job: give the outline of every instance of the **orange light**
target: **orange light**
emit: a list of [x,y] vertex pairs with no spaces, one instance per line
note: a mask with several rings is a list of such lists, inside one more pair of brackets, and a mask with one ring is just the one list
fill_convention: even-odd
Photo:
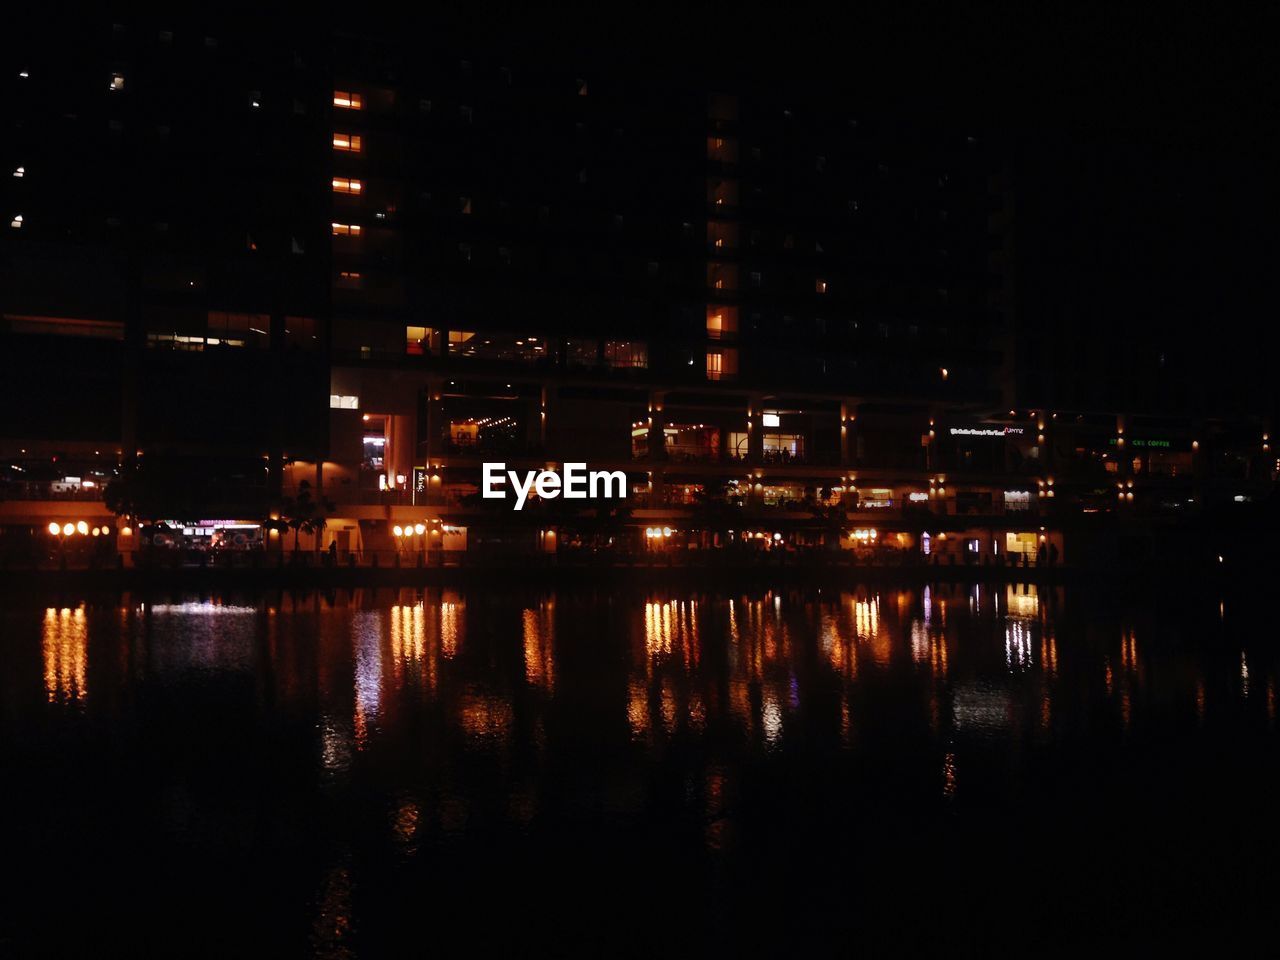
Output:
[[68,522],[62,528],[62,532],[64,536],[69,536],[73,535],[75,531],[75,527],[72,523]]
[[88,523],[82,520],[76,524],[76,531],[82,535],[87,535],[89,531]]
[[48,526],[48,530],[51,535],[57,537],[61,532],[61,528],[59,524],[55,522],[51,522]]

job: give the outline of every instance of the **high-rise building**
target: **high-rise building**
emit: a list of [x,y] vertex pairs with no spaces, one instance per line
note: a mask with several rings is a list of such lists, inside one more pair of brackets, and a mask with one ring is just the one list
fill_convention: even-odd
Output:
[[[109,20],[16,41],[5,86],[12,130],[0,151],[5,166],[0,442],[11,501],[74,496],[93,500],[113,477],[148,473],[167,516],[267,518],[305,482],[336,504],[325,536],[340,550],[395,548],[394,529],[431,521],[502,542],[511,526],[490,523],[479,494],[483,462],[530,470],[575,460],[627,473],[632,536],[653,522],[694,531],[715,503],[739,512],[742,530],[825,529],[838,508],[852,531],[895,531],[915,550],[928,530],[986,525],[974,553],[1004,550],[1000,534],[1054,504],[1110,510],[1131,501],[1135,477],[1178,499],[1215,454],[1234,481],[1259,477],[1270,446],[1252,420],[1226,430],[1191,419],[1149,428],[1119,410],[1027,409],[1015,390],[1014,181],[1001,135],[959,118],[915,113],[780,72],[721,76],[696,59],[676,59],[664,68],[409,32],[339,29],[268,19],[251,31],[190,18]],[[6,507],[10,520],[37,530],[55,507]]]

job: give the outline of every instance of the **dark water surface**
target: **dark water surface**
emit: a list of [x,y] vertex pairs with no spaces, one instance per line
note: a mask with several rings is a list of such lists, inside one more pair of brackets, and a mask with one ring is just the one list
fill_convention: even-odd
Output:
[[591,951],[600,955],[812,955],[1070,953],[1081,947],[1237,950],[1259,935],[1274,949],[1278,863],[1277,645],[1274,613],[1210,595],[1131,598],[1076,589],[992,586],[761,593],[394,590],[228,597],[6,599],[0,612],[0,830],[6,876],[0,906],[0,956],[113,954],[360,957]]

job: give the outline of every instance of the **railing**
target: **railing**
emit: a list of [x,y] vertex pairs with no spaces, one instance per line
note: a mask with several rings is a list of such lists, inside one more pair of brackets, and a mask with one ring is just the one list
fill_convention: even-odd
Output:
[[0,482],[0,500],[65,501],[101,502],[103,494],[102,487],[96,486],[87,489],[82,487],[58,489],[45,482],[18,481],[20,482]]

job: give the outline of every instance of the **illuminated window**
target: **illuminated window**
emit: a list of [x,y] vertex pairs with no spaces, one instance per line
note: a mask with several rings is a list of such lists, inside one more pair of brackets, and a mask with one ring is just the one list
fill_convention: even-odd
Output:
[[823,294],[827,293],[827,282],[821,278],[815,281],[815,289],[818,294]]
[[338,108],[356,110],[363,110],[363,100],[360,94],[348,91],[335,90],[333,97],[333,105]]
[[606,341],[604,345],[604,357],[606,365],[615,368],[647,368],[647,343],[640,341]]
[[345,395],[330,395],[330,409],[359,409],[359,399],[357,396]]
[[331,224],[332,232],[333,236],[361,236],[361,226],[353,224],[345,224],[335,222]]
[[265,314],[230,313],[221,311],[209,311],[208,316],[208,334],[206,341],[209,346],[249,347],[264,347],[269,344],[270,334],[270,316]]
[[362,136],[358,134],[344,133],[334,132],[332,140],[334,149],[340,151],[358,153],[362,152]]
[[706,355],[706,379],[715,381],[735,378],[737,374],[737,349],[721,349],[719,350],[709,350]]
[[706,329],[707,337],[711,339],[730,339],[736,336],[738,332],[738,311],[737,307],[722,305],[709,305],[706,309]]
[[114,92],[123,90],[125,85],[125,79],[123,75],[119,73],[113,73],[111,77],[109,89]]
[[17,178],[23,178],[25,175],[25,166],[19,166],[14,169],[13,176]]
[[10,226],[14,229],[20,229],[23,227],[24,219],[22,214],[16,214],[11,220]]
[[341,271],[337,274],[335,285],[344,289],[361,289],[363,286],[363,278],[361,273],[357,271]]
[[762,413],[761,423],[764,428],[781,427],[781,421],[778,413]]
[[476,351],[476,335],[474,331],[450,330],[448,336],[449,353],[467,356],[474,356]]
[[765,463],[781,463],[801,461],[804,459],[804,436],[796,434],[782,434],[765,434],[762,439],[762,452]]
[[332,179],[332,188],[335,193],[360,195],[362,191],[363,187],[362,181],[352,179],[336,177]]
[[422,355],[426,352],[424,343],[427,337],[427,329],[422,326],[406,326],[405,330],[406,340],[406,353],[412,355]]

